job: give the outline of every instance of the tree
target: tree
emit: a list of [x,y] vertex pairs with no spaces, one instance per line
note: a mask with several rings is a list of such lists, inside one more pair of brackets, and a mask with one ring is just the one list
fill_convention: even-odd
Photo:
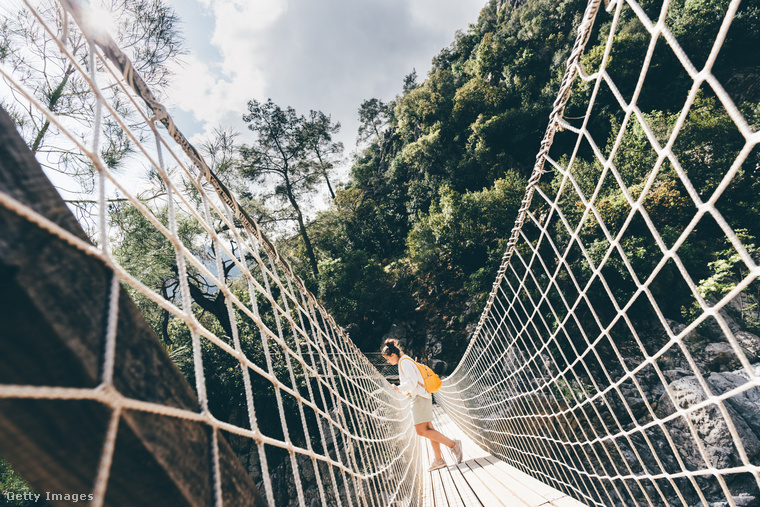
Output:
[[360,125],[358,129],[358,135],[357,142],[367,141],[373,138],[381,138],[381,129],[386,126],[389,120],[389,105],[378,99],[372,98],[362,102],[359,109],[359,117]]
[[343,150],[343,144],[340,142],[333,142],[332,136],[340,131],[341,126],[339,122],[333,123],[331,117],[320,111],[311,110],[309,114],[309,120],[304,123],[302,133],[307,150],[310,155],[315,158],[311,163],[315,165],[315,169],[323,174],[332,199],[335,200],[335,193],[329,179],[329,174],[334,167],[334,157],[339,156]]
[[289,107],[283,110],[269,99],[265,104],[252,99],[248,104],[249,113],[242,116],[255,136],[254,144],[241,147],[242,164],[241,169],[243,175],[255,183],[264,183],[271,179],[275,181],[274,190],[264,199],[286,202],[290,212],[289,218],[297,222],[300,235],[303,241],[310,267],[314,276],[318,276],[318,263],[307,230],[301,204],[315,188],[324,168],[312,163],[310,156],[314,144],[319,144],[318,138],[321,134],[319,129],[311,129],[303,116],[298,116],[293,108]]
[[[66,45],[74,61],[59,51],[58,46],[29,10],[25,8],[8,14],[0,22],[0,59],[36,98],[42,102],[76,136],[87,141],[91,136],[95,118],[95,96],[85,79],[77,70],[75,63],[88,71],[89,47],[86,39],[73,23],[69,23]],[[167,84],[171,74],[165,63],[183,54],[182,38],[177,26],[178,19],[173,10],[164,0],[101,0],[97,5],[115,20],[113,38],[122,50],[129,56],[137,70],[156,93]],[[88,220],[92,201],[82,197],[94,190],[94,170],[89,160],[81,154],[72,141],[59,134],[57,127],[37,109],[28,107],[28,101],[14,90],[2,105],[10,112],[23,136],[45,169],[63,175],[55,180],[62,187],[68,178],[75,180],[75,186],[80,189],[68,202],[79,211],[78,218]],[[101,156],[110,169],[116,169],[133,150],[132,141],[110,115],[104,115],[101,127]],[[132,121],[128,101],[121,88],[100,77],[102,90],[108,101],[135,131],[143,129],[138,118]],[[44,21],[60,34],[64,32],[62,12],[53,0],[40,0],[36,8]]]
[[236,166],[238,162],[239,148],[237,141],[239,133],[229,128],[215,128],[212,133],[212,137],[201,142],[201,150],[207,157],[207,163],[211,166],[218,177],[224,178],[229,175],[234,175]]
[[409,74],[404,77],[403,89],[402,90],[404,95],[409,93],[419,86],[417,82],[417,74],[416,69],[412,69],[414,70]]
[[[109,203],[108,213],[112,232],[113,251],[121,266],[147,286],[165,298],[179,304],[180,282],[175,247],[132,203],[121,200]],[[236,141],[238,135],[233,129],[215,129],[210,138],[200,143],[200,151],[214,173],[237,196],[240,203],[258,223],[262,223],[263,206],[253,198],[238,170],[239,162],[239,147]],[[210,266],[215,265],[216,256],[221,257],[222,273],[217,273],[217,277],[228,279],[236,265],[227,255],[217,249],[214,241],[186,207],[175,206],[175,216],[179,238],[194,256]],[[226,305],[226,296],[195,267],[188,263],[187,273],[190,296],[194,304],[216,323],[221,335],[232,336],[232,328]],[[133,297],[156,333],[169,348],[176,345],[171,330],[171,314],[136,291]],[[168,211],[164,181],[155,173],[151,173],[151,187],[156,189],[150,194],[142,193],[137,196],[159,221],[168,227]],[[209,224],[219,236],[225,238],[234,256],[241,258],[238,242],[229,232],[228,225],[212,211]],[[189,202],[202,217],[206,214],[201,194],[190,180],[184,179],[180,186],[186,190]],[[207,183],[201,183],[206,194],[214,195],[213,187]]]

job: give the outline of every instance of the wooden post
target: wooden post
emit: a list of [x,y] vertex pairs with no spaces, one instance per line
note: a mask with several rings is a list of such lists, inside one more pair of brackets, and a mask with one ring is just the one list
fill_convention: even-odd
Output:
[[[102,261],[75,248],[0,204],[0,385],[16,385],[95,388],[101,380],[112,271]],[[0,453],[40,494],[77,495],[92,493],[112,412],[110,405],[91,400],[36,399],[4,397],[0,390]],[[211,436],[214,429],[203,423],[127,409],[121,415],[104,504],[116,506],[154,505],[183,506],[214,506]],[[181,375],[125,290],[120,290],[113,386],[126,397],[198,412],[198,402],[192,389]],[[6,112],[0,108],[0,191],[38,212],[80,238],[88,239],[22,139]],[[264,499],[224,438],[218,435],[224,505],[265,506]],[[69,501],[48,501],[54,505],[70,505]]]

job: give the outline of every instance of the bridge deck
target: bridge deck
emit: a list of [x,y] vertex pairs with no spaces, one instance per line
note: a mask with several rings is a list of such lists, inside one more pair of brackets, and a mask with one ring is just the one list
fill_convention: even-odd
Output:
[[[584,505],[566,494],[551,487],[500,460],[478,446],[463,433],[451,420],[439,405],[434,405],[434,427],[449,437],[462,439],[464,459],[458,466],[450,466],[425,475],[423,507],[452,507],[456,506],[471,507],[481,506],[486,507],[507,506],[514,507],[523,506],[536,507],[540,506],[577,507]],[[452,462],[451,454],[444,449],[444,456],[448,463]],[[426,444],[429,461],[433,461],[432,449]]]

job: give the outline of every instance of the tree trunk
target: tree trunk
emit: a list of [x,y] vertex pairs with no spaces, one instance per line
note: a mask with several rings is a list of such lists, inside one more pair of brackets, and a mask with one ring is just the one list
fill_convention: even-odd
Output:
[[[63,94],[63,90],[74,70],[73,65],[69,65],[65,72],[62,80],[51,94],[47,107],[52,112]],[[36,154],[50,125],[50,121],[48,118],[45,122],[35,138],[31,148],[32,153]]]
[[332,200],[336,199],[335,198],[335,194],[332,187],[326,170],[323,172]]
[[[232,327],[227,309],[225,296],[221,290],[216,293],[216,296],[211,296],[207,294],[201,289],[188,280],[188,284],[190,295],[194,303],[198,304],[203,310],[208,312],[215,317],[228,337],[232,337]],[[172,268],[173,272],[178,276],[178,269],[175,264]]]
[[[171,338],[170,338],[168,329],[170,320],[170,313],[166,310],[162,308],[162,318],[161,327],[162,337],[164,341],[164,344],[171,344],[172,342]],[[167,288],[165,284],[161,288],[161,293],[164,298],[168,300]]]
[[204,310],[212,314],[217,320],[223,329],[226,335],[230,338],[232,337],[232,328],[226,304],[226,299],[222,291],[217,292],[216,296],[212,298],[208,297],[203,291],[192,283],[188,283],[190,294],[194,302],[200,306]]
[[311,269],[316,279],[319,276],[318,267],[315,254],[310,240],[307,231],[300,208],[295,199],[289,191],[288,193],[288,198],[296,213],[298,223],[299,227],[299,231],[304,242]]
[[336,199],[335,198],[335,194],[331,185],[327,172],[325,168],[325,164],[322,160],[318,149],[314,149],[316,154],[319,162],[328,187],[332,200]]

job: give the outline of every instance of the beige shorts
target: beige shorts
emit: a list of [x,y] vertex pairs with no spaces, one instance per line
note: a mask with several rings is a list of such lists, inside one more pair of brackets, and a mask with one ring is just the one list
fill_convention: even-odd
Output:
[[417,396],[412,399],[412,417],[414,425],[427,422],[431,422],[433,418],[432,400],[421,396]]

